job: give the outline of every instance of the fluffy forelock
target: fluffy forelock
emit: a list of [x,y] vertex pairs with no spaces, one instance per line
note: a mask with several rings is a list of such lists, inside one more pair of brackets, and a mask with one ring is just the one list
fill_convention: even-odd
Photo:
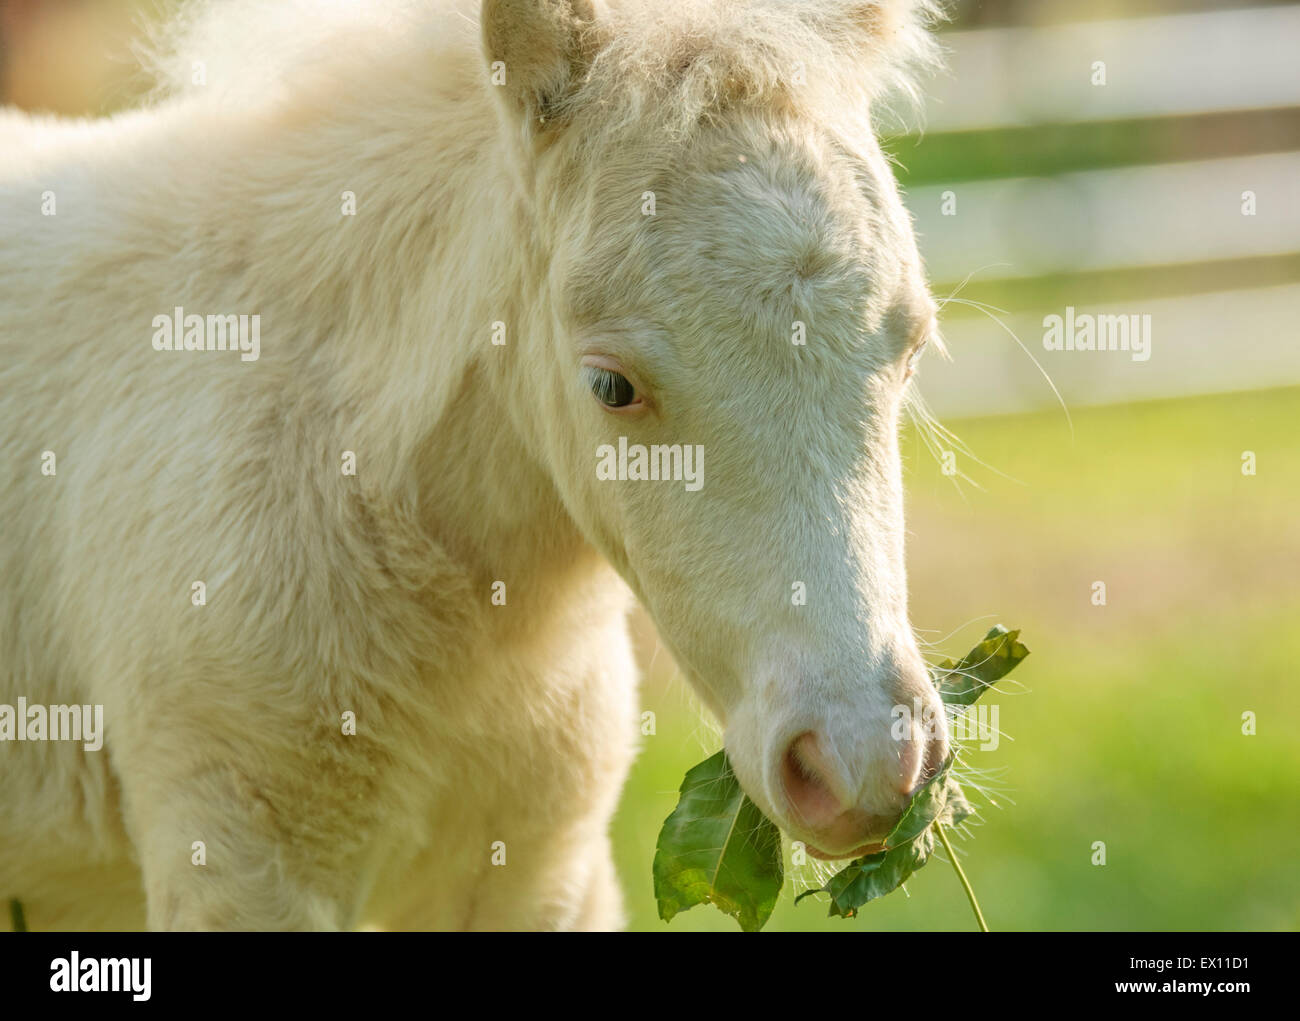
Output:
[[602,10],[603,20],[598,23],[599,49],[579,87],[568,101],[571,115],[615,134],[626,128],[656,131],[669,138],[687,135],[698,125],[735,108],[779,108],[815,119],[837,119],[847,111],[863,114],[884,108],[901,116],[918,105],[918,74],[938,66],[938,47],[929,29],[942,15],[933,0],[621,0]]

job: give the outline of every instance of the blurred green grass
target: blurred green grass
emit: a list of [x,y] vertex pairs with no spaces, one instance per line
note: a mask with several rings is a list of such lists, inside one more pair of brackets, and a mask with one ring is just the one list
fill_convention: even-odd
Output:
[[[1294,508],[1300,486],[1299,388],[1075,410],[1073,440],[1060,412],[966,420],[954,429],[988,464],[1018,481],[961,462],[979,488],[944,477],[913,432],[909,434],[909,551],[914,623],[946,653],[961,654],[994,620],[1021,627],[1034,655],[1004,684],[1009,693],[996,698],[1004,737],[997,750],[968,752],[972,766],[994,773],[998,804],[962,844],[964,862],[992,928],[1040,930],[1250,930],[1300,928],[1300,809],[1300,745],[1293,736],[1300,695],[1293,681],[1300,655],[1299,519]],[[657,735],[646,737],[612,830],[632,930],[668,930],[657,918],[650,881],[655,839],[685,770],[718,746],[665,653],[659,652],[643,686],[643,707],[657,713]],[[827,919],[824,907],[808,901],[794,908],[793,894],[815,880],[811,866],[795,870],[768,930],[965,930],[975,923],[949,865],[937,860],[911,880],[908,890],[867,906],[854,921]],[[702,906],[674,919],[671,929],[735,929],[731,919]],[[1241,451],[1256,451],[1258,475],[1241,475]],[[1107,581],[1108,605],[1090,603],[1094,580]],[[1091,865],[1094,841],[1106,842],[1107,865]],[[1240,732],[1247,709],[1258,717],[1255,737]]]

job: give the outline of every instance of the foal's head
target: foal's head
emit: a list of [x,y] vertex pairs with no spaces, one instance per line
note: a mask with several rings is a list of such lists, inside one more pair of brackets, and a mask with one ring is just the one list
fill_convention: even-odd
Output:
[[927,49],[924,3],[864,0],[646,0],[643,10],[594,10],[586,0],[485,0],[484,35],[488,60],[496,64],[503,135],[518,161],[540,265],[549,275],[531,339],[538,398],[537,440],[571,515],[639,596],[690,682],[726,725],[726,748],[747,794],[772,818],[822,856],[843,857],[879,840],[947,750],[942,714],[908,622],[898,427],[901,401],[936,320],[907,214],[869,124],[870,107]]

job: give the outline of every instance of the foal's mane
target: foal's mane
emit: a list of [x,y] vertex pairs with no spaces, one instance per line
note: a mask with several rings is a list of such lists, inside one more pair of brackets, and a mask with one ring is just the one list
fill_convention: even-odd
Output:
[[[885,98],[916,102],[916,72],[937,66],[938,48],[927,29],[941,16],[937,0],[596,0],[599,52],[564,105],[566,116],[583,119],[596,147],[602,133],[615,138],[631,125],[678,138],[729,105],[779,106],[820,121],[849,109],[866,110]],[[155,84],[153,98],[203,91],[241,101],[261,97],[298,78],[323,75],[341,61],[373,60],[377,74],[390,65],[393,49],[464,54],[478,48],[477,0],[188,0],[177,17],[152,32],[137,54]],[[203,82],[195,82],[195,66],[203,63]]]

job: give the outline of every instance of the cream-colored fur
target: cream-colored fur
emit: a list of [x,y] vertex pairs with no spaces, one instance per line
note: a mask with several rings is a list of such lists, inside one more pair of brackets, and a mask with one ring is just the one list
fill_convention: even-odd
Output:
[[[687,675],[726,723],[736,769],[761,806],[784,819],[766,760],[801,728],[873,727],[899,694],[884,682],[916,658],[906,619],[896,422],[907,344],[932,316],[907,218],[866,122],[868,106],[926,48],[911,3],[650,1],[590,12],[555,0],[488,0],[482,34],[476,8],[445,3],[234,3],[195,10],[160,46],[161,93],[148,108],[87,124],[0,115],[0,443],[9,469],[0,497],[0,700],[104,705],[104,750],[63,742],[0,744],[0,896],[21,898],[33,928],[618,927],[622,915],[606,830],[635,747],[635,672],[625,624],[631,589],[649,609]],[[705,488],[595,480],[595,447],[622,434],[706,447]],[[192,313],[261,315],[261,355],[154,351],[152,319],[177,305]],[[639,364],[658,398],[654,423],[616,421],[586,393],[577,358],[597,341]],[[796,579],[814,593],[802,617],[787,598]],[[809,346],[789,345],[791,320],[807,320]],[[851,766],[872,797],[871,757]],[[500,58],[507,83],[492,85],[488,61]]]

